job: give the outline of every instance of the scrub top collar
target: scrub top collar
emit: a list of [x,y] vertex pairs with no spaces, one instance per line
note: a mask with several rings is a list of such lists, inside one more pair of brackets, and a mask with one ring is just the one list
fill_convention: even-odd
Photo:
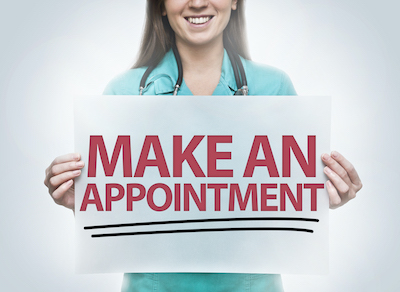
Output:
[[[154,86],[155,95],[162,94],[169,94],[173,92],[174,86],[178,77],[178,73],[177,64],[172,50],[169,50],[162,60],[154,70],[150,74],[147,79],[145,87],[143,91],[145,93],[149,87]],[[212,95],[233,95],[237,90],[233,69],[227,52],[224,50],[223,62],[222,64],[220,80]],[[186,85],[183,79],[182,85],[178,92],[178,95],[193,95],[190,90]],[[244,68],[246,69],[246,65],[242,58]]]

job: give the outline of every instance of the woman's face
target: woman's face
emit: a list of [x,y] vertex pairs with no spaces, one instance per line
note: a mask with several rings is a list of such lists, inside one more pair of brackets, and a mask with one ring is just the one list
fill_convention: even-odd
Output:
[[164,3],[165,9],[162,14],[167,16],[170,24],[175,33],[177,42],[182,42],[189,45],[195,45],[199,46],[223,40],[223,32],[229,21],[231,13],[231,10],[236,10],[237,4],[237,0],[165,0]]

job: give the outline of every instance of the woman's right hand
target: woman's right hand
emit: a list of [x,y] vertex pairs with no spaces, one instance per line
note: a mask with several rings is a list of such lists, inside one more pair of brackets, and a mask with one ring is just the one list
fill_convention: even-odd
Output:
[[81,169],[84,167],[84,163],[81,159],[80,153],[72,153],[57,157],[54,160],[46,170],[44,183],[48,188],[50,194],[54,201],[58,204],[70,209],[74,210],[75,205],[74,196],[74,178],[78,177],[81,173]]

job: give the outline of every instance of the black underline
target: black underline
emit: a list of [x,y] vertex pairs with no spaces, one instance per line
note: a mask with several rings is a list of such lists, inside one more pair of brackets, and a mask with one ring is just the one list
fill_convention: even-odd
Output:
[[302,221],[315,222],[319,222],[319,219],[309,218],[284,217],[283,217],[246,217],[242,218],[221,218],[201,219],[181,220],[167,221],[145,222],[128,223],[118,224],[105,225],[85,226],[84,230],[95,229],[115,228],[126,227],[142,226],[157,225],[176,224],[193,223],[217,222],[246,221]]
[[184,233],[207,232],[215,232],[238,231],[289,231],[304,232],[313,233],[313,230],[309,229],[295,228],[290,228],[270,227],[266,228],[262,227],[258,228],[258,227],[245,227],[241,228],[223,228],[201,229],[193,229],[171,230],[145,231],[141,232],[114,233],[102,234],[94,234],[90,236],[94,238],[105,237],[130,236],[141,235],[167,234],[180,233]]

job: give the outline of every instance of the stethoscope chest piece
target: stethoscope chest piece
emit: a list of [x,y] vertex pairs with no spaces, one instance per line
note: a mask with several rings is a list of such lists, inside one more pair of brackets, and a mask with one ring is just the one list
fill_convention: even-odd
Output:
[[234,95],[248,95],[248,86],[244,85],[244,86],[236,91]]

